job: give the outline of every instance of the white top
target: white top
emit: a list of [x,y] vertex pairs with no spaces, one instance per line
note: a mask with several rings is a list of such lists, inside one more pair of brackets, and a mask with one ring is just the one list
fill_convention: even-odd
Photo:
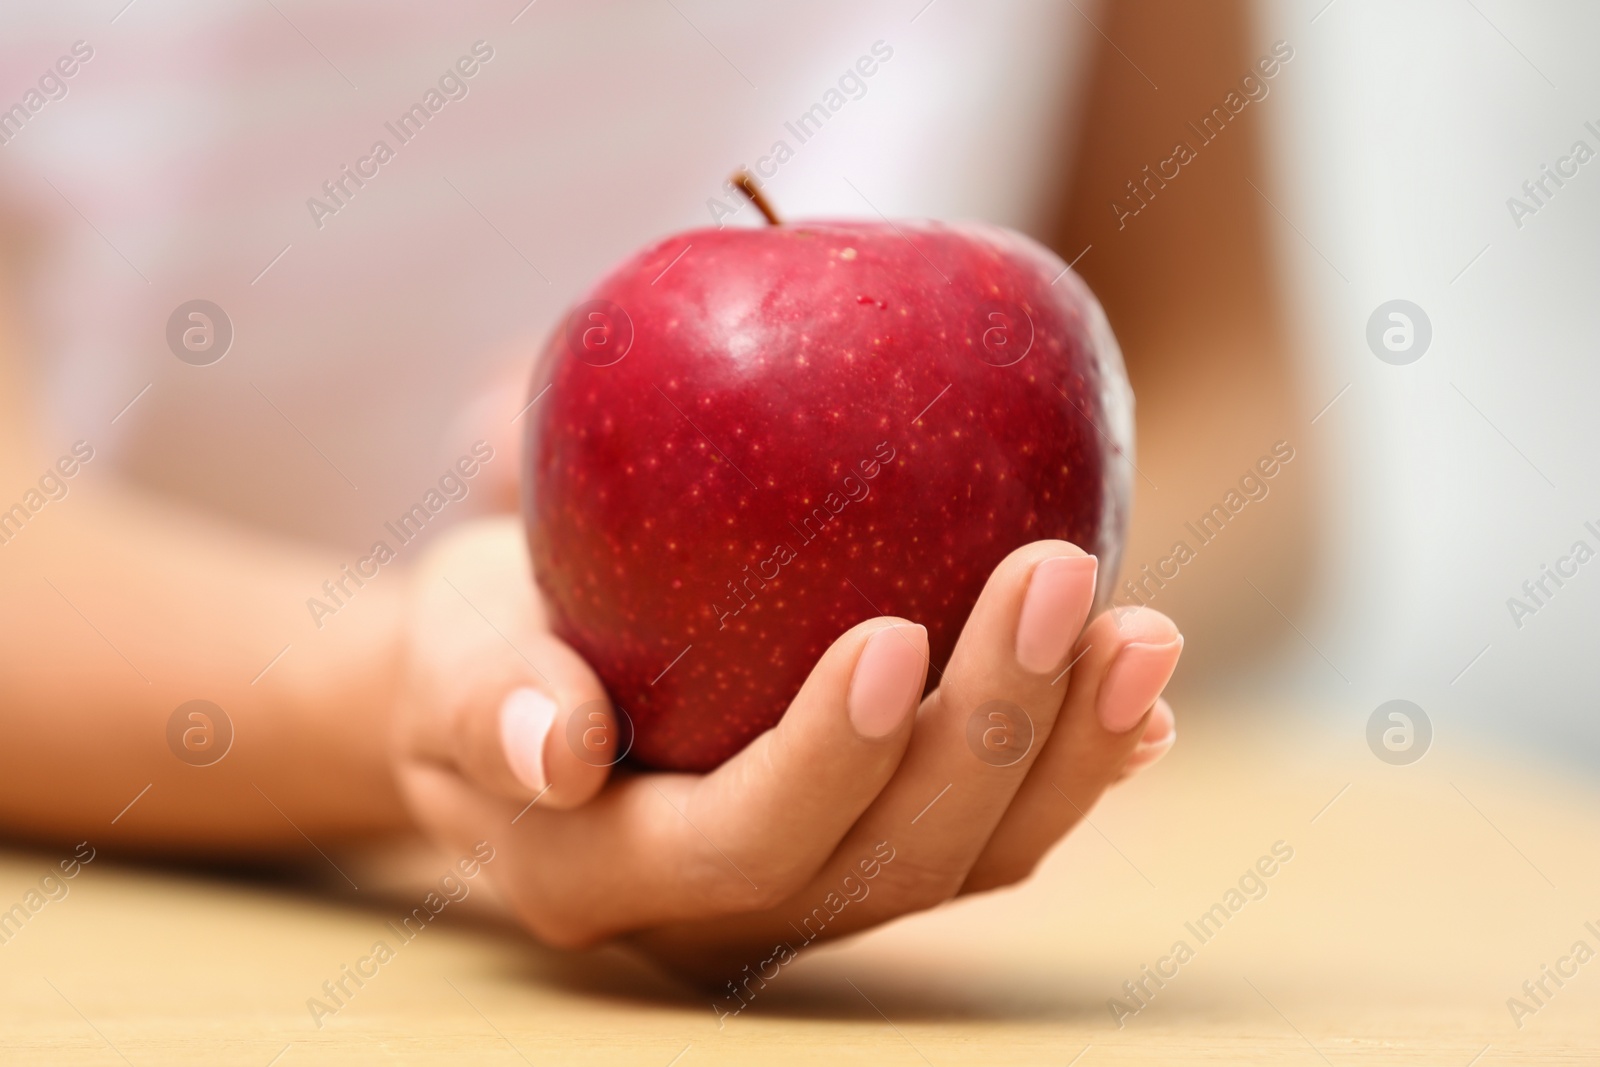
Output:
[[[980,217],[1025,228],[1056,194],[1042,185],[1079,45],[1093,32],[1072,7],[1041,0],[990,7],[959,3],[828,3],[775,16],[762,5],[716,0],[590,5],[496,2],[406,5],[360,0],[329,6],[279,0],[223,6],[209,0],[139,0],[120,12],[103,4],[8,5],[0,11],[0,105],[23,98],[79,40],[93,52],[43,105],[0,148],[0,199],[37,219],[48,252],[32,296],[62,441],[85,437],[140,479],[278,528],[362,547],[486,429],[454,417],[505,362],[527,363],[565,306],[611,264],[650,239],[714,222],[708,204],[738,164],[766,167],[769,195],[786,215]],[[176,360],[165,344],[167,318],[183,301],[212,300],[232,319],[237,339],[221,362],[197,368]],[[791,144],[792,159],[762,162],[779,139]],[[110,420],[147,385],[152,387],[113,426]],[[399,121],[416,104],[426,120]],[[339,202],[322,187],[343,180]],[[752,209],[726,224],[751,225]]]

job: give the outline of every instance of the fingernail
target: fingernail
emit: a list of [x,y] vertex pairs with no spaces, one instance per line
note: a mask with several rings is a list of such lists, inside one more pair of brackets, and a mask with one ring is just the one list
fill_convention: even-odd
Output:
[[1153,709],[1140,742],[1128,758],[1124,766],[1124,774],[1141,770],[1158,761],[1173,747],[1176,739],[1176,725],[1172,710],[1162,701],[1157,701]]
[[859,658],[851,682],[847,702],[850,721],[858,734],[869,739],[881,738],[895,731],[906,719],[915,707],[925,677],[928,644],[925,627],[907,624],[885,627],[870,637]]
[[1082,629],[1094,597],[1098,560],[1093,556],[1062,556],[1042,560],[1033,570],[1020,614],[1016,637],[1016,658],[1024,669],[1037,674],[1053,673],[1060,667]]
[[542,791],[548,784],[544,755],[545,741],[555,721],[557,710],[555,703],[542,693],[529,687],[512,691],[503,702],[500,715],[500,730],[503,749],[508,763],[519,781],[531,790]]
[[1097,713],[1103,727],[1111,733],[1124,733],[1138,723],[1162,692],[1176,667],[1184,639],[1180,636],[1162,645],[1138,642],[1127,644],[1117,656],[1100,688],[1097,700]]
[[1160,760],[1171,750],[1175,742],[1175,733],[1163,741],[1156,743],[1148,743],[1142,742],[1130,756],[1124,765],[1123,776],[1131,775],[1147,768]]
[[1161,743],[1167,743],[1175,737],[1176,728],[1175,717],[1168,702],[1157,699],[1153,706],[1143,734],[1140,740],[1140,747]]

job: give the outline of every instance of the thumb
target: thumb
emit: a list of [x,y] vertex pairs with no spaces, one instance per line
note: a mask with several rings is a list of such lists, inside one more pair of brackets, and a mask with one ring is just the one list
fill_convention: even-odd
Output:
[[519,640],[514,649],[509,640],[481,647],[486,660],[460,669],[442,705],[414,716],[413,756],[446,765],[487,793],[524,803],[536,800],[542,808],[571,809],[591,799],[604,786],[610,767],[626,755],[632,735],[617,729],[617,718],[598,678],[574,650],[547,633]]
[[612,765],[625,756],[633,740],[625,717],[614,712],[599,678],[577,652],[549,632],[538,608],[515,520],[487,520],[448,533],[416,575],[407,645],[407,665],[398,736],[402,758],[444,766],[489,794],[525,804],[536,798],[543,808],[573,808],[586,802],[602,789]]
[[564,809],[582,805],[601,789],[611,768],[627,754],[632,742],[631,724],[614,710],[595,674],[573,649],[551,636],[545,635],[535,642],[540,677],[506,690],[496,703],[490,691],[479,715],[485,720],[476,730],[461,731],[468,748],[459,758],[463,773],[489,790],[517,798],[532,793],[545,808]]

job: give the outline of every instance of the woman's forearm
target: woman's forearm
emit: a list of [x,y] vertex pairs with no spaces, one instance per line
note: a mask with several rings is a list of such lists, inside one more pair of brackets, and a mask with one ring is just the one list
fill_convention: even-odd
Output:
[[[201,516],[118,487],[93,464],[71,481],[68,494],[36,512],[0,548],[0,833],[19,838],[91,839],[163,851],[260,852],[401,830],[409,825],[386,763],[387,720],[399,674],[402,574],[389,566],[359,588],[348,580],[342,606],[318,627],[305,602],[343,574],[336,556]],[[180,706],[197,699],[219,706],[234,732],[231,746],[219,761],[203,766],[206,720],[185,717],[169,741],[169,721]],[[30,489],[17,464],[5,464],[0,509]]]

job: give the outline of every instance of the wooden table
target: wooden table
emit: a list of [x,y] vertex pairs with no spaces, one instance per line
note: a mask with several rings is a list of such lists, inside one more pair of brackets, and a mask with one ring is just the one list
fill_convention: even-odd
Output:
[[[719,1023],[711,1007],[616,949],[568,956],[532,946],[469,901],[409,944],[318,1030],[305,1003],[412,906],[415,889],[363,867],[361,894],[94,862],[0,946],[0,1059],[7,1063],[93,1064],[616,1063],[1045,1064],[1379,1063],[1449,1066],[1600,1062],[1600,960],[1561,963],[1577,940],[1600,952],[1600,791],[1578,776],[1470,745],[1444,728],[1419,764],[1389,767],[1366,749],[1363,711],[1284,709],[1265,715],[1190,711],[1172,757],[1108,799],[1027,885],[903,921],[840,948],[809,953],[782,972],[744,1013]],[[0,909],[20,900],[61,857],[0,852]],[[1244,887],[1260,899],[1227,895],[1278,841],[1294,855]],[[1577,971],[1535,1005],[1521,985],[1541,978],[1541,964]],[[1122,983],[1144,979],[1141,1010]],[[1107,1003],[1116,996],[1127,1010],[1119,1028]],[[1179,940],[1193,952],[1180,964],[1170,953]],[[1170,974],[1158,988],[1144,964]],[[1530,1008],[1514,1019],[1508,997]]]

